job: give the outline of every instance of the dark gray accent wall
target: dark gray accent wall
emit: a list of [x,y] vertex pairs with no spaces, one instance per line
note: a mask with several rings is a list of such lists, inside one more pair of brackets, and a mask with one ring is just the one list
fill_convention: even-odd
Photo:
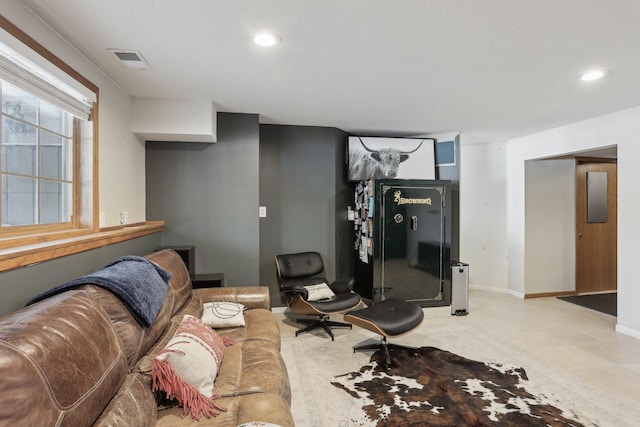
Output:
[[118,257],[125,255],[145,255],[152,252],[160,243],[161,237],[160,232],[135,239],[103,247],[13,270],[0,274],[0,316],[7,314],[23,307],[26,302],[38,294],[53,287],[73,279],[90,273],[99,269]]
[[214,144],[174,142],[146,142],[146,211],[148,220],[165,220],[165,230],[162,237],[162,245],[195,245],[196,273],[224,273],[226,285],[250,286],[259,284],[259,224],[258,220],[259,180],[259,124],[257,114],[218,113],[218,142]]
[[323,256],[327,278],[331,280],[348,275],[353,269],[353,247],[351,226],[346,217],[347,207],[352,196],[346,183],[345,149],[346,133],[334,128],[269,125],[260,125],[260,205],[266,207],[267,216],[260,219],[260,283],[270,287],[274,305],[283,305],[278,288],[274,258],[277,254],[307,251],[317,251]]
[[349,206],[354,209],[354,199],[355,187],[354,183],[348,181],[348,170],[347,140],[348,134],[338,130],[341,134],[336,137],[335,164],[336,189],[335,190],[335,228],[336,238],[335,257],[337,266],[336,271],[336,279],[354,278],[355,265],[355,242],[354,223],[349,221],[347,210]]
[[[346,145],[347,133],[335,128],[273,125],[259,125],[258,115],[218,113],[218,144],[147,142],[146,159],[147,219],[166,221],[161,245],[196,245],[196,273],[225,273],[225,285],[266,285],[270,287],[273,306],[283,306],[277,282],[274,258],[276,254],[303,251],[319,251],[325,260],[327,279],[353,277],[355,258],[353,224],[347,220],[347,206],[353,206],[354,185],[346,180]],[[454,167],[441,168],[440,177],[454,181],[456,195],[459,178],[459,160]],[[266,218],[258,218],[258,206],[266,207]],[[456,242],[451,254],[457,257],[458,247]],[[459,141],[456,147],[459,157]],[[457,243],[457,231],[453,237]]]

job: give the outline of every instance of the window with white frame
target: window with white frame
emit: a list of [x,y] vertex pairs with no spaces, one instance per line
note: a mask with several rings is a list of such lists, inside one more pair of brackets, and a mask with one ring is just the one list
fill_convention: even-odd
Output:
[[97,88],[86,87],[74,76],[67,74],[70,68],[51,55],[48,59],[17,42],[13,35],[3,29],[0,33],[0,188],[0,236],[26,237],[38,234],[77,229],[96,230],[93,218],[94,147],[94,132],[92,120],[92,110],[97,100]]

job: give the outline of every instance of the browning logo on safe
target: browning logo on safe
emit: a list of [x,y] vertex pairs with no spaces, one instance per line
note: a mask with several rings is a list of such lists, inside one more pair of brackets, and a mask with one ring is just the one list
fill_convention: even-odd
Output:
[[432,205],[432,198],[406,198],[402,197],[401,190],[394,191],[394,202],[399,205],[408,204],[421,204]]

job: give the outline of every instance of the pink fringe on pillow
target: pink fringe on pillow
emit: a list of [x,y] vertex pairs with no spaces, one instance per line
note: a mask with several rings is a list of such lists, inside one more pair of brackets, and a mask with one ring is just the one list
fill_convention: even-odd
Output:
[[180,405],[184,409],[183,414],[186,416],[189,411],[194,421],[199,421],[201,414],[208,418],[219,415],[221,411],[226,412],[227,408],[220,407],[215,404],[214,400],[221,396],[214,394],[210,399],[203,395],[194,387],[183,380],[174,370],[168,362],[154,359],[152,373],[152,391],[163,390],[169,399],[176,399]]
[[236,342],[236,341],[230,338],[224,337],[220,337],[222,340],[223,344],[227,347],[231,346],[237,343]]

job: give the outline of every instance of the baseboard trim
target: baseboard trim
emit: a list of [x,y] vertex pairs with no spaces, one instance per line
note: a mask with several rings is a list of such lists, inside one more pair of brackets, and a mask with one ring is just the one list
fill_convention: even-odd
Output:
[[518,298],[523,299],[525,298],[525,294],[522,292],[517,291],[509,289],[505,292],[510,295]]
[[524,299],[540,298],[553,297],[569,296],[576,295],[576,291],[559,291],[557,292],[552,292],[534,293],[526,294],[524,295]]
[[469,288],[471,290],[476,290],[492,292],[500,293],[505,294],[507,293],[507,289],[505,288],[494,287],[490,286],[478,285],[471,285],[470,283]]
[[640,339],[640,331],[616,324],[615,329],[616,331],[625,335],[628,335],[633,337],[637,339]]
[[523,299],[525,295],[523,293],[509,289],[505,288],[494,287],[481,285],[469,285],[470,290],[477,290],[484,291],[493,292],[510,295],[518,298]]

